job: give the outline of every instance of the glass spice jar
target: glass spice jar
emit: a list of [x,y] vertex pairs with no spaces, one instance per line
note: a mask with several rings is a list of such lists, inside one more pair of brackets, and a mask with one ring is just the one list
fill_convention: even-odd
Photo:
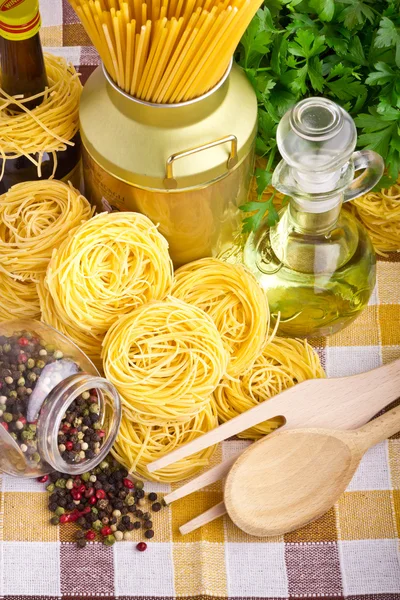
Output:
[[119,395],[114,386],[101,376],[89,358],[69,339],[48,325],[32,320],[18,320],[0,323],[0,470],[11,475],[27,477],[36,477],[55,471],[76,475],[91,470],[101,462],[109,451],[117,435],[121,417],[121,407]]

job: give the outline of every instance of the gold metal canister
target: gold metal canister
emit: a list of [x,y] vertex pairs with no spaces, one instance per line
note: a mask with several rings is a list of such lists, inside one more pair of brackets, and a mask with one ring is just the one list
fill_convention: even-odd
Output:
[[81,98],[80,113],[85,189],[87,197],[100,210],[130,210],[142,212],[159,225],[159,229],[169,242],[171,256],[176,266],[203,257],[217,254],[227,249],[232,243],[235,232],[240,228],[241,217],[238,206],[246,201],[252,174],[257,123],[257,102],[255,94],[243,71],[235,64],[215,88],[200,98],[176,105],[159,105],[137,100],[119,89],[100,66],[92,75],[86,84]]

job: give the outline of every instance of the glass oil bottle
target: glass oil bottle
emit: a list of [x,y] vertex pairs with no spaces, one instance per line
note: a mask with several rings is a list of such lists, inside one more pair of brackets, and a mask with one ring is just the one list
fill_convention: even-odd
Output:
[[[249,236],[244,249],[244,261],[267,292],[272,318],[279,321],[279,335],[297,337],[317,337],[335,333],[353,321],[367,305],[375,284],[376,271],[374,250],[366,230],[349,211],[342,210],[342,204],[370,190],[382,176],[384,166],[381,156],[371,151],[353,152],[356,145],[356,128],[349,114],[336,104],[324,98],[309,98],[300,102],[285,114],[278,127],[277,142],[282,158],[273,175],[272,186],[291,197],[288,204],[281,210],[279,222],[270,228],[265,222]],[[363,170],[362,174],[354,179],[354,172]]]

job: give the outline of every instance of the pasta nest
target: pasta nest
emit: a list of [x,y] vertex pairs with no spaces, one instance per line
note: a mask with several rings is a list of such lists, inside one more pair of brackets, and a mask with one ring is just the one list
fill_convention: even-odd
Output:
[[150,426],[133,421],[128,413],[124,410],[118,436],[111,451],[115,458],[132,473],[134,472],[147,479],[163,482],[176,482],[196,474],[200,470],[207,466],[216,446],[209,447],[151,474],[147,469],[147,465],[152,462],[218,426],[218,422],[214,402],[210,401],[193,417],[184,423],[172,422],[160,425]]
[[101,213],[83,224],[54,251],[46,273],[45,286],[52,298],[57,317],[67,326],[78,329],[93,336],[102,336],[116,320],[120,316],[128,313],[150,300],[164,298],[170,290],[172,283],[173,269],[168,250],[168,243],[151,221],[142,214],[130,212]]
[[[53,154],[55,161],[54,170],[57,165],[55,152],[66,150],[68,146],[75,145],[71,141],[79,129],[79,102],[82,89],[78,74],[72,64],[67,62],[64,58],[45,53],[44,58],[49,86],[43,93],[35,95],[35,98],[43,97],[41,103],[31,110],[24,107],[32,98],[25,98],[22,102],[0,90],[0,155],[3,160],[1,178],[4,173],[6,158],[16,158],[24,156],[37,166],[39,178],[40,172],[41,159],[44,152]],[[11,111],[9,105],[19,105],[19,112]]]
[[[286,339],[275,337],[263,350],[252,367],[236,380],[224,378],[214,393],[214,397],[220,422],[225,422],[302,381],[313,378],[321,378],[325,376],[319,357],[306,340]],[[250,439],[257,439],[271,432],[278,427],[283,424],[282,417],[277,417],[255,426],[241,433],[239,437]]]
[[73,230],[90,218],[94,211],[87,200],[72,185],[55,180],[40,180],[16,184],[0,197],[0,270],[15,278],[38,282],[45,273],[55,245],[62,243]]
[[0,271],[0,321],[6,321],[12,319],[36,319],[40,318],[40,311],[39,300],[35,283],[28,281],[20,281],[13,278],[7,274]]
[[386,257],[388,252],[400,251],[400,176],[396,183],[387,189],[383,189],[378,192],[372,191],[352,201],[351,206],[353,210],[367,229],[375,250],[377,254]]
[[252,274],[244,266],[237,264],[230,264],[214,258],[205,258],[188,264],[177,270],[172,291],[173,296],[199,307],[207,313],[213,320],[221,336],[230,357],[227,369],[227,374],[234,377],[251,367],[266,341],[269,327],[269,310],[267,297]]
[[183,423],[198,414],[210,401],[210,396],[225,373],[228,360],[228,356],[216,326],[208,315],[199,308],[173,298],[163,301],[155,301],[143,306],[120,318],[108,331],[103,342],[103,365],[106,376],[118,389],[127,415],[134,421],[148,425],[161,425],[168,422]]

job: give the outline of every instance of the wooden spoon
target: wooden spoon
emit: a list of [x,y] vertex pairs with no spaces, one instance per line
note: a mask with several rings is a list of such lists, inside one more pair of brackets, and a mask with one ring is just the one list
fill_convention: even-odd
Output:
[[372,446],[384,440],[400,430],[400,406],[395,408],[358,429],[350,431],[343,431],[320,429],[303,429],[278,431],[250,446],[237,460],[227,476],[224,495],[226,509],[233,522],[246,533],[257,536],[276,536],[295,530],[318,518],[330,509],[345,490],[355,472],[364,453]]

